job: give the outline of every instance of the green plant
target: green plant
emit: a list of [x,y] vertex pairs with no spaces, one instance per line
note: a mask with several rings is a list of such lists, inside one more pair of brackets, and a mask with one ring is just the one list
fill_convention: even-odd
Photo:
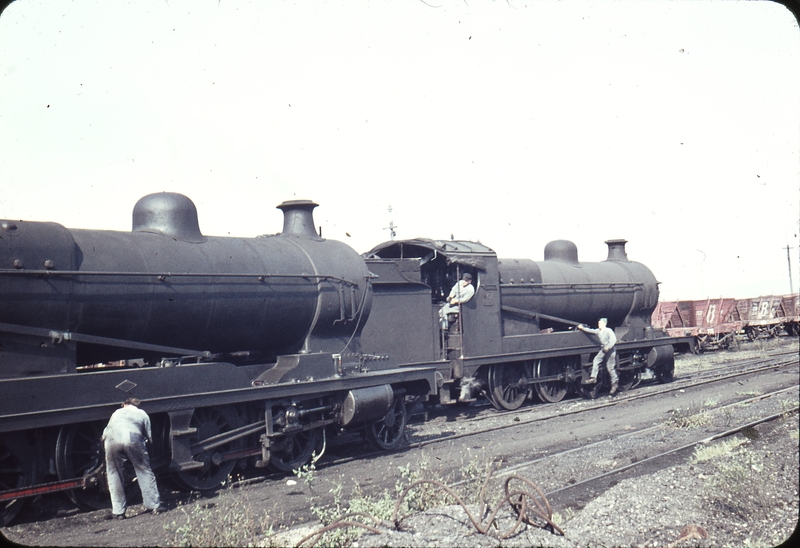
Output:
[[240,488],[238,493],[233,493],[234,487],[229,478],[226,489],[219,493],[215,502],[206,504],[196,503],[191,509],[184,506],[179,506],[172,520],[163,526],[165,530],[172,533],[175,546],[243,546],[252,545],[261,540],[264,535],[270,533],[273,527],[267,512],[259,512],[249,503],[245,488]]
[[315,476],[316,469],[315,464],[319,458],[316,453],[314,450],[310,462],[292,471],[295,476],[300,480],[304,481],[308,486],[313,495],[313,483]]
[[696,428],[702,426],[711,422],[711,416],[705,411],[698,412],[694,406],[690,406],[684,409],[678,408],[670,410],[671,416],[666,422],[666,426],[679,429],[684,428]]
[[703,445],[696,448],[691,458],[691,463],[697,463],[707,461],[722,455],[728,454],[736,448],[746,442],[746,440],[739,438],[734,438],[709,445]]
[[769,474],[765,472],[765,467],[763,461],[751,452],[741,448],[735,453],[731,457],[715,464],[717,471],[705,484],[704,489],[716,507],[726,513],[731,513],[745,520],[758,520],[768,517],[769,509],[766,502],[768,498],[765,491],[769,482]]

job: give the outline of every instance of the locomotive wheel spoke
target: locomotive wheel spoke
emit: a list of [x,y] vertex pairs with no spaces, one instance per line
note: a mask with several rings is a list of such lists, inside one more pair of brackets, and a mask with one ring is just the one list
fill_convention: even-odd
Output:
[[[561,401],[567,393],[568,384],[563,381],[551,381],[544,383],[538,383],[534,384],[534,390],[542,402],[549,403],[555,403]],[[561,365],[559,361],[555,359],[539,359],[534,364],[534,378],[544,378],[561,373]]]
[[[65,426],[59,432],[56,443],[56,470],[59,480],[79,478],[98,467],[104,460],[104,454],[103,443],[101,439],[104,423],[96,422]],[[111,507],[105,474],[102,480],[96,485],[87,487],[83,489],[73,489],[66,492],[66,496],[79,508],[90,511]],[[129,503],[138,494],[138,488],[134,481],[135,473],[131,464],[126,461],[123,476],[126,493]]]
[[491,366],[488,374],[489,390],[491,394],[490,400],[498,409],[515,410],[519,408],[526,399],[528,390],[525,380],[525,374],[524,365],[517,363],[512,363],[508,364],[495,364]]
[[[213,462],[214,453],[224,453],[241,447],[242,439],[227,443],[208,452],[204,451],[192,456],[194,460],[203,463],[202,468],[172,473],[173,477],[179,485],[185,489],[203,491],[215,489],[224,484],[236,464],[236,460],[224,461],[219,464]],[[206,439],[231,430],[238,426],[238,420],[235,412],[224,408],[197,408],[193,414],[190,425],[196,429],[196,437],[191,438],[191,444],[199,443]]]
[[[38,482],[33,464],[33,459],[23,457],[14,453],[11,448],[0,442],[0,491],[30,486]],[[7,526],[22,508],[27,499],[16,499],[0,503],[0,527]]]
[[275,444],[280,448],[277,450],[271,450],[270,459],[270,466],[281,472],[289,472],[298,469],[309,461],[320,440],[321,428],[313,429],[285,435]]
[[384,418],[367,426],[365,430],[368,442],[375,448],[381,450],[392,450],[397,448],[402,441],[405,430],[407,419],[407,414],[405,404],[405,397],[396,395],[393,405]]

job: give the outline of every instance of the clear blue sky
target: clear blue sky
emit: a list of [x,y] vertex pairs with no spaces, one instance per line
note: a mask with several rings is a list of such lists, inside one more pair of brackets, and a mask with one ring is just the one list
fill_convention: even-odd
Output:
[[0,218],[56,221],[69,227],[130,230],[132,206],[141,195],[162,191],[184,192],[198,205],[201,230],[208,235],[252,236],[281,231],[281,214],[274,206],[287,199],[308,198],[321,203],[315,214],[325,236],[345,241],[361,253],[389,238],[389,222],[397,226],[397,238],[428,237],[479,240],[502,256],[541,259],[548,240],[575,240],[581,261],[604,260],[606,239],[627,238],[629,258],[648,264],[661,282],[662,299],[789,293],[786,245],[791,246],[794,288],[800,288],[797,253],[800,204],[800,33],[795,19],[783,6],[768,2],[712,1],[463,1],[319,2],[19,0],[0,16]]

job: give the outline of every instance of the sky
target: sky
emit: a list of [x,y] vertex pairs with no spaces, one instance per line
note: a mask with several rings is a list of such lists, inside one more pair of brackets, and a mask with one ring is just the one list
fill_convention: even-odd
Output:
[[281,232],[283,215],[274,207],[288,199],[311,199],[319,204],[314,216],[325,237],[343,241],[361,253],[390,238],[393,225],[398,239],[422,237],[481,241],[502,257],[542,260],[545,243],[561,238],[576,242],[581,262],[605,260],[607,239],[626,238],[628,258],[648,265],[660,282],[662,300],[789,294],[789,264],[795,293],[800,287],[798,223],[800,219],[800,33],[794,16],[782,5],[763,1],[559,1],[395,0],[391,1],[81,0],[17,0],[0,15],[0,218],[58,222],[68,227],[130,231],[132,206],[144,195],[165,191],[184,193],[197,205],[201,231],[208,236],[250,237]]

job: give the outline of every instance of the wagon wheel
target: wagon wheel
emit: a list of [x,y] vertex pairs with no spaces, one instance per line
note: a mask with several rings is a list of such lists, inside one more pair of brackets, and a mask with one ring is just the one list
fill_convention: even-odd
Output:
[[[215,463],[214,454],[240,449],[243,441],[239,439],[211,449],[193,454],[193,460],[203,463],[201,468],[177,472],[173,472],[173,479],[184,489],[201,491],[214,489],[224,484],[236,464],[236,460],[231,460]],[[189,425],[196,429],[196,433],[189,439],[192,445],[222,433],[232,430],[238,426],[238,417],[234,411],[221,407],[195,408]]]
[[387,413],[382,419],[367,426],[365,431],[368,442],[375,448],[381,450],[394,450],[399,446],[403,438],[404,433],[407,420],[407,414],[405,404],[405,398],[395,394],[394,403]]
[[618,371],[619,381],[618,388],[620,392],[624,392],[632,388],[637,385],[640,381],[640,375],[638,370],[634,371],[629,370],[627,371]]
[[[562,380],[556,380],[543,383],[538,383],[534,384],[534,390],[542,402],[556,403],[562,400],[566,394],[568,386],[566,382]],[[553,376],[562,373],[562,363],[558,360],[554,358],[552,359],[539,359],[534,363],[533,368],[534,378],[543,378]]]
[[490,366],[488,377],[488,383],[490,400],[497,409],[514,410],[519,408],[526,399],[528,391],[524,366],[520,363],[511,363],[507,364],[495,364]]
[[298,469],[307,463],[310,459],[319,442],[321,429],[319,428],[312,429],[284,435],[270,444],[270,459],[269,463],[271,467],[281,472],[289,472]]
[[[64,426],[60,429],[56,442],[56,470],[59,480],[80,478],[104,463],[104,452],[102,438],[104,423],[94,422]],[[89,511],[107,508],[111,506],[107,483],[103,474],[103,479],[96,484],[82,489],[73,489],[66,492],[67,497],[79,508]],[[139,490],[133,480],[136,474],[131,464],[126,461],[123,471],[123,481],[126,497],[130,503]]]
[[[38,476],[33,465],[33,460],[16,453],[12,447],[0,442],[0,491],[31,486],[38,482]],[[0,527],[6,527],[23,507],[28,498],[10,500],[0,503]]]

